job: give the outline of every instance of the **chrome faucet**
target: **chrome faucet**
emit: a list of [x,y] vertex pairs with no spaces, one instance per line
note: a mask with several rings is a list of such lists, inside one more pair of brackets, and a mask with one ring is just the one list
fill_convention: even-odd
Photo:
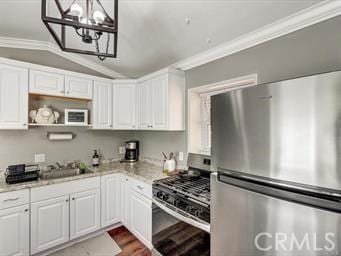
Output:
[[54,163],[57,165],[58,169],[62,169],[64,167],[58,162]]

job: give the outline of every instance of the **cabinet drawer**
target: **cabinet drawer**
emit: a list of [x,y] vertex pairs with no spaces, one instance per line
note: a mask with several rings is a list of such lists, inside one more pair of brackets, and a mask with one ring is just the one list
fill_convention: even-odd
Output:
[[1,193],[0,196],[0,209],[3,209],[18,206],[26,204],[30,203],[29,202],[29,190],[27,189],[23,190],[22,190],[5,193]]
[[131,178],[130,187],[133,190],[141,194],[150,199],[152,199],[152,186],[141,181],[134,179]]
[[100,188],[100,177],[92,177],[90,178],[86,178],[57,184],[49,185],[31,189],[31,201],[34,202],[50,199],[79,192]]

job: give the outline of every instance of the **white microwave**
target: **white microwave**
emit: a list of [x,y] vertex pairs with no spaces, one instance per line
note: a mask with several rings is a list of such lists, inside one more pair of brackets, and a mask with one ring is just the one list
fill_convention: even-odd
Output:
[[86,109],[65,109],[65,124],[70,125],[84,125],[84,126],[88,125],[88,110]]

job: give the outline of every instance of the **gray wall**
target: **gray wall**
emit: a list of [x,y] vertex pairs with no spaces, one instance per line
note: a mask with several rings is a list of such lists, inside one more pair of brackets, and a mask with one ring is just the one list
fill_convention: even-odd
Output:
[[[212,62],[190,70],[186,72],[186,89],[217,82],[237,77],[254,73],[258,74],[259,83],[263,83],[291,78],[336,70],[341,70],[341,17],[333,19],[310,27],[240,52]],[[141,140],[142,150],[141,154],[151,157],[156,158],[160,157],[160,151],[187,151],[187,133],[162,132],[158,133],[146,132],[137,132],[137,138]]]
[[[106,159],[117,158],[122,156],[118,154],[118,147],[124,145],[124,141],[134,138],[134,133],[106,131],[92,131],[85,128],[59,128],[55,127],[51,128],[40,127],[38,128],[31,128],[27,131],[0,131],[0,170],[2,170],[11,164],[25,163],[34,162],[34,154],[46,153],[46,163],[53,163],[57,161],[61,162],[74,160],[78,160],[90,162],[94,149],[99,149],[102,157]],[[76,134],[76,138],[71,141],[49,141],[46,137],[47,131],[71,131]]]

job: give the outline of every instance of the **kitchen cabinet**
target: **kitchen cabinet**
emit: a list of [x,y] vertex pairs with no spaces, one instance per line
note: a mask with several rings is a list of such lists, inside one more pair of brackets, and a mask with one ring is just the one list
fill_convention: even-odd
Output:
[[167,129],[168,111],[167,107],[168,105],[168,95],[167,80],[168,76],[164,75],[153,79],[151,83],[152,103],[151,113],[152,121],[152,128],[155,129],[159,129],[157,130]]
[[116,174],[101,176],[101,199],[102,203],[101,210],[101,226],[104,227],[112,225],[118,223],[120,220],[121,214],[121,199],[120,201],[121,195],[121,179],[120,175]]
[[185,128],[184,116],[185,106],[185,80],[183,72],[172,70],[168,70],[165,72],[149,77],[139,79],[138,88],[138,103],[139,115],[138,128],[145,130],[184,130]]
[[100,192],[99,188],[94,190],[77,193],[70,195],[71,200],[70,203],[70,238],[71,240],[85,235],[95,231],[100,228]]
[[29,255],[29,205],[23,205],[21,206],[0,210],[0,256],[25,256]]
[[134,81],[126,80],[128,81],[122,82],[118,81],[113,84],[113,128],[123,130],[135,130],[136,128],[136,84]]
[[121,175],[121,219],[123,225],[129,229],[130,227],[130,183],[130,178],[125,175]]
[[113,129],[112,120],[112,90],[113,84],[109,81],[95,80],[94,83],[93,108],[93,129]]
[[69,241],[69,195],[33,203],[31,205],[31,254],[37,253],[53,247],[63,243]]
[[0,129],[27,129],[28,119],[28,69],[11,65],[1,64],[0,62]]
[[30,93],[47,95],[59,96],[63,96],[65,95],[64,84],[64,76],[65,75],[51,72],[30,69],[29,74],[30,78],[29,85],[29,91]]
[[151,248],[152,246],[151,242],[152,236],[152,201],[148,198],[134,190],[130,188],[130,229],[147,247]]
[[151,81],[142,81],[138,86],[138,107],[139,113],[138,117],[139,123],[139,129],[147,129],[151,128],[151,106],[152,108],[151,101]]
[[93,80],[80,77],[72,76],[65,76],[65,96],[74,98],[87,99],[92,99],[93,84]]

